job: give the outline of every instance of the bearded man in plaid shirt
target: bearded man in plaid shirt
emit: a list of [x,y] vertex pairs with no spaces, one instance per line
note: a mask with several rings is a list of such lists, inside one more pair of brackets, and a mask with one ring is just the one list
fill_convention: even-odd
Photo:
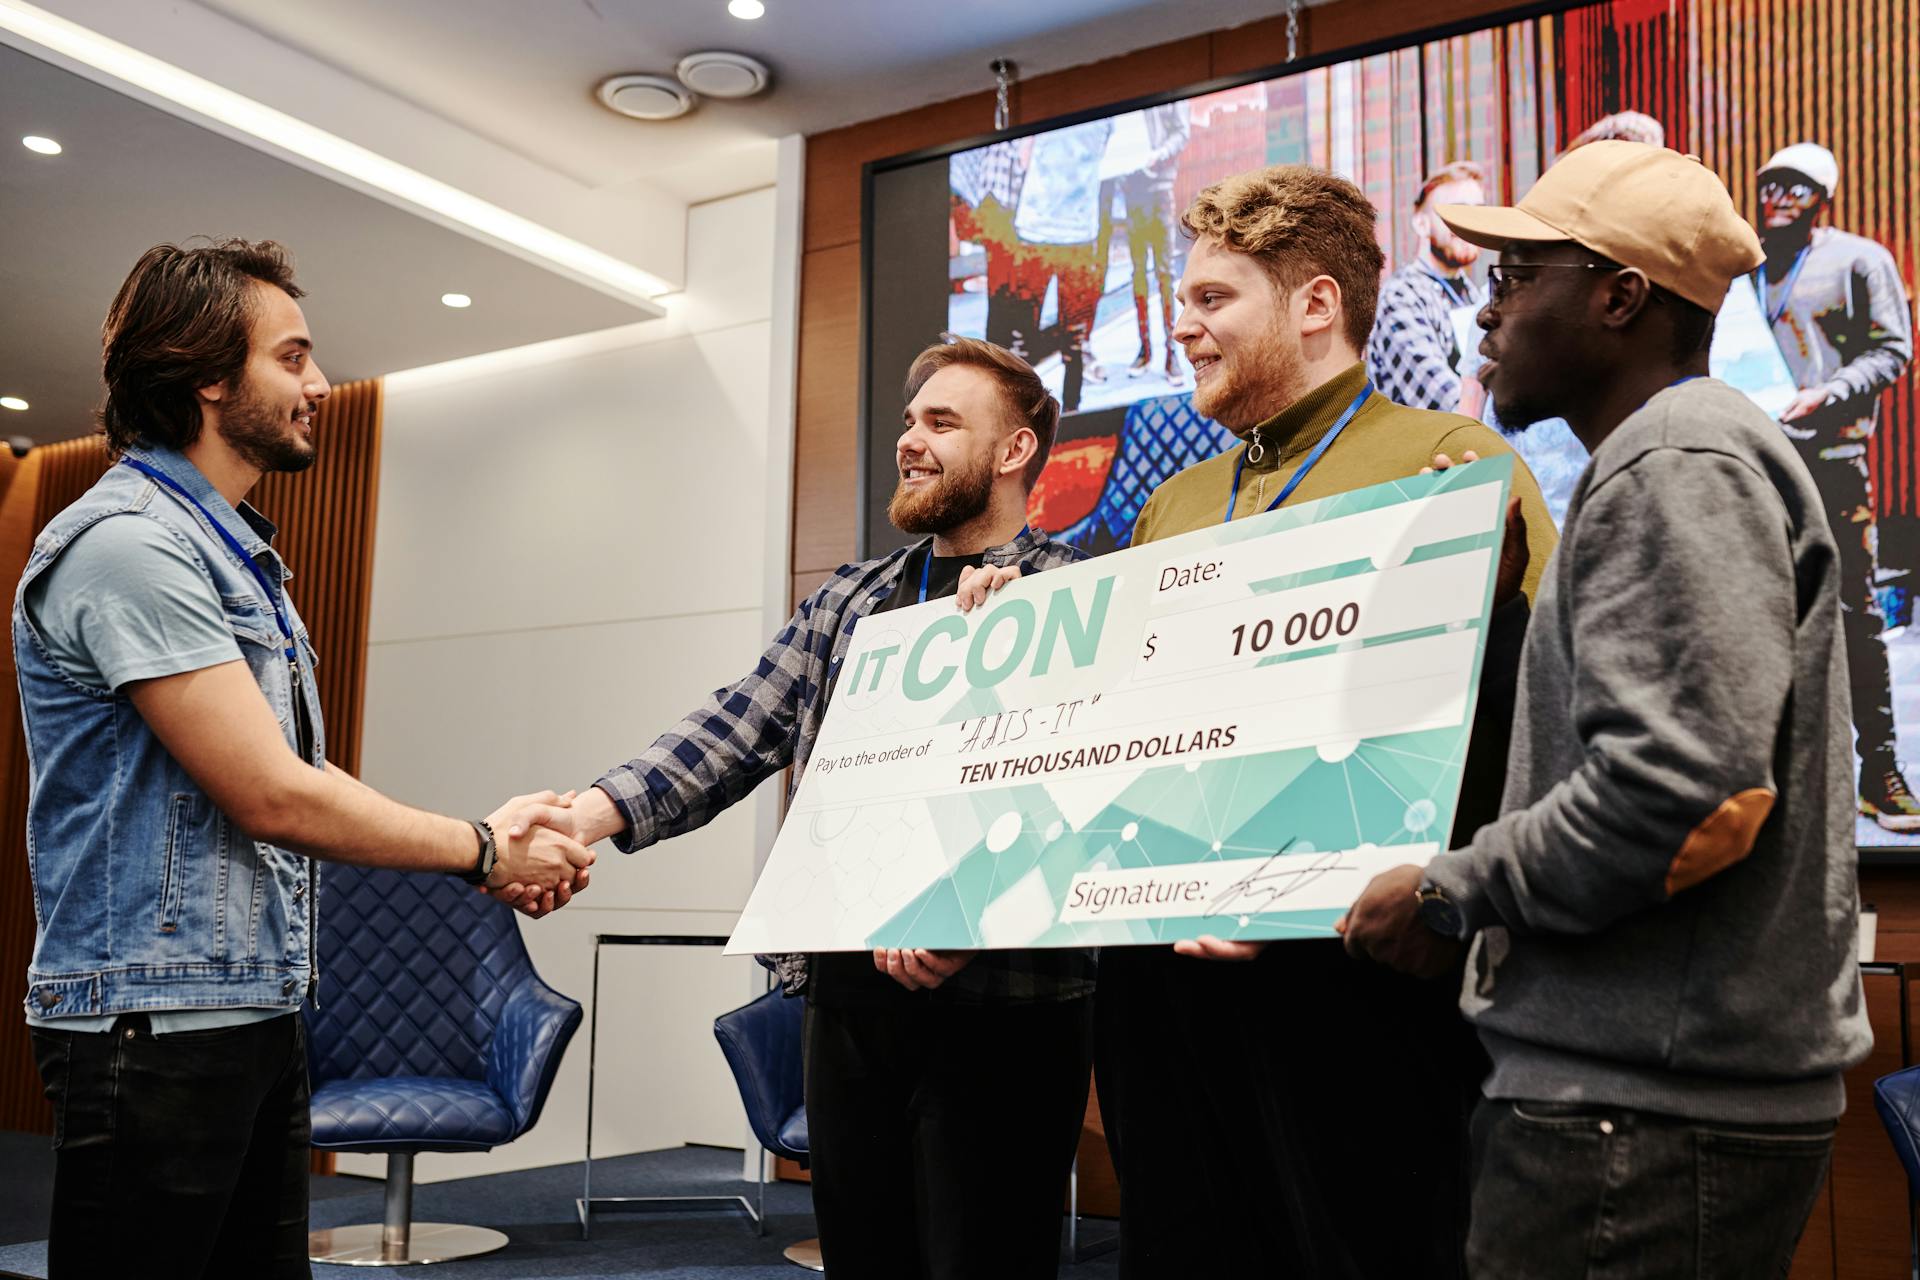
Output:
[[[806,1098],[814,1205],[826,1268],[838,1280],[1023,1278],[1056,1276],[1061,1205],[1085,1110],[1091,1067],[1092,954],[1071,949],[985,952],[882,951],[779,957],[777,966],[787,993],[806,997]],[[788,765],[795,788],[804,772],[856,621],[869,614],[949,595],[971,609],[1008,580],[1081,559],[1080,551],[1025,526],[1028,496],[1051,447],[1061,407],[1023,359],[991,343],[951,336],[917,356],[907,379],[904,424],[895,455],[901,480],[887,511],[896,528],[925,536],[910,547],[839,569],[805,601],[749,674],[714,694],[634,760],[609,771],[572,804],[582,844],[608,837],[628,853],[701,826]]]
[[1410,407],[1478,416],[1485,393],[1462,373],[1463,360],[1477,365],[1474,353],[1461,351],[1453,316],[1463,306],[1478,311],[1486,296],[1469,272],[1480,250],[1451,232],[1432,210],[1434,205],[1479,205],[1484,203],[1484,171],[1475,163],[1458,160],[1429,175],[1413,203],[1412,225],[1422,242],[1417,258],[1391,274],[1381,287],[1375,322],[1367,351],[1368,370],[1375,388],[1387,398]]

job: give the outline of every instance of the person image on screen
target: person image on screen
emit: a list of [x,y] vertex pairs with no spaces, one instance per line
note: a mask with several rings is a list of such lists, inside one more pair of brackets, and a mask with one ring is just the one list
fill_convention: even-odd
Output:
[[[1207,938],[1170,947],[1107,947],[1101,954],[1096,1061],[1101,1107],[1122,1190],[1120,1273],[1129,1280],[1221,1275],[1442,1278],[1461,1275],[1467,1188],[1466,1120],[1485,1065],[1445,983],[1416,981],[1346,955],[1336,938],[1247,944]],[[1373,205],[1347,179],[1307,166],[1279,166],[1237,175],[1200,192],[1181,220],[1192,240],[1178,291],[1182,309],[1174,333],[1195,373],[1194,406],[1243,442],[1164,481],[1145,504],[1132,535],[1135,546],[1417,473],[1440,452],[1510,453],[1495,431],[1466,417],[1402,407],[1370,387],[1364,361],[1382,263]],[[1498,811],[1511,690],[1531,594],[1555,538],[1533,478],[1516,459],[1508,536],[1454,835],[1460,839]]]
[[1475,1170],[1468,1266],[1475,1277],[1580,1280],[1625,1269],[1665,1277],[1784,1277],[1825,1176],[1846,1070],[1871,1046],[1859,972],[1854,798],[1838,555],[1820,492],[1790,441],[1743,393],[1707,375],[1710,333],[1729,286],[1762,261],[1761,244],[1715,175],[1691,156],[1627,141],[1601,141],[1561,160],[1515,208],[1439,208],[1455,231],[1500,254],[1481,321],[1488,390],[1516,422],[1564,415],[1593,454],[1541,588],[1524,653],[1503,814],[1463,847],[1375,877],[1344,920],[1348,948],[1414,974],[1445,971],[1464,940],[1472,943],[1460,999],[1494,1063],[1473,1122]]
[[1016,269],[1018,242],[1012,226],[1024,173],[1030,139],[1005,141],[955,155],[950,163],[951,215],[957,237],[980,245],[985,258],[986,316],[983,335],[987,341],[1025,357],[1039,308],[1022,306]]
[[1920,833],[1920,806],[1898,764],[1888,656],[1882,636],[1883,619],[1874,597],[1877,563],[1875,506],[1865,454],[1878,422],[1882,393],[1906,374],[1913,348],[1911,309],[1897,265],[1887,249],[1870,239],[1815,223],[1832,202],[1839,179],[1838,165],[1830,150],[1804,141],[1774,154],[1758,173],[1759,235],[1766,257],[1752,277],[1777,344],[1800,391],[1781,416],[1782,425],[1815,477],[1842,561],[1841,596],[1859,767],[1859,810],[1889,832]]
[[1085,381],[1098,381],[1102,375],[1091,362],[1090,341],[1108,267],[1098,254],[1102,223],[1100,168],[1114,121],[1103,119],[1043,133],[1035,137],[1013,224],[1020,246],[1020,293],[1038,321],[1050,284],[1054,284],[1059,348],[1063,363],[1061,402],[1063,413],[1078,411]]
[[1472,161],[1455,161],[1433,172],[1420,187],[1413,204],[1411,223],[1421,242],[1416,258],[1390,274],[1381,287],[1376,319],[1367,348],[1368,373],[1377,389],[1391,400],[1412,407],[1478,416],[1481,396],[1478,384],[1462,376],[1463,359],[1473,358],[1462,350],[1453,313],[1465,308],[1476,311],[1485,297],[1470,272],[1481,250],[1452,233],[1432,211],[1433,203],[1484,204],[1484,170]]
[[1179,100],[1140,111],[1150,149],[1141,165],[1130,169],[1120,178],[1120,194],[1124,203],[1129,257],[1131,262],[1133,302],[1140,344],[1138,354],[1129,366],[1129,376],[1138,377],[1153,364],[1150,315],[1150,281],[1157,289],[1166,347],[1163,369],[1169,387],[1179,388],[1185,380],[1171,332],[1173,327],[1175,266],[1172,256],[1177,214],[1173,189],[1180,155],[1190,136],[1188,103]]
[[48,1262],[51,1277],[308,1277],[308,1061],[300,1006],[314,993],[317,873],[310,858],[461,875],[473,884],[522,884],[552,902],[583,886],[593,854],[572,839],[563,799],[550,793],[513,799],[480,823],[407,809],[328,763],[313,652],[268,521],[245,500],[263,475],[304,471],[322,448],[314,416],[332,390],[317,361],[288,256],[277,243],[230,240],[189,248],[161,245],[142,254],[113,301],[104,326],[106,475],[49,522],[35,541],[13,604],[13,643],[30,768],[26,822],[37,931],[24,994],[33,1052],[53,1110],[55,1166]]
[[[813,1201],[827,1273],[841,1280],[964,1280],[1055,1276],[1062,1203],[1085,1111],[1091,1048],[1093,958],[1082,949],[951,952],[900,950],[779,957],[784,990],[805,997],[805,1083]],[[1025,361],[985,342],[949,336],[912,361],[889,520],[919,541],[884,556],[840,568],[804,601],[749,674],[721,689],[634,759],[607,772],[571,808],[583,841],[610,837],[629,854],[699,827],[791,765],[791,794],[804,774],[857,620],[873,614],[955,595],[969,609],[1014,576],[1076,562],[1082,553],[1025,525],[1028,497],[1054,439],[1060,407]]]

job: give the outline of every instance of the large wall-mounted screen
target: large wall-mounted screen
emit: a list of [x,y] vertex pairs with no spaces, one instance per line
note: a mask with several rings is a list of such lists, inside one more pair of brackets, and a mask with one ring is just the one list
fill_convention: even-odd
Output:
[[[1642,138],[1698,155],[1721,176],[1770,249],[1768,269],[1732,289],[1715,338],[1714,372],[1746,390],[1797,439],[1832,512],[1851,580],[1849,654],[1861,747],[1897,732],[1898,759],[1920,768],[1920,636],[1909,633],[1920,548],[1920,476],[1916,476],[1912,299],[1920,244],[1920,0],[1614,0],[1528,16],[1234,85],[872,166],[867,216],[864,546],[871,554],[907,540],[886,524],[903,376],[914,353],[945,330],[999,341],[1031,360],[1066,410],[1057,444],[1031,499],[1031,521],[1095,553],[1124,545],[1143,501],[1167,475],[1232,443],[1228,433],[1191,410],[1191,372],[1170,333],[1187,245],[1179,213],[1207,183],[1261,165],[1296,162],[1326,166],[1353,179],[1375,203],[1388,266],[1369,360],[1377,385],[1402,402],[1471,414],[1501,427],[1534,470],[1559,514],[1586,460],[1578,441],[1557,421],[1510,430],[1472,377],[1486,261],[1427,214],[1432,203],[1517,200],[1556,158],[1593,137]],[[1862,816],[1861,844],[1920,843]]]

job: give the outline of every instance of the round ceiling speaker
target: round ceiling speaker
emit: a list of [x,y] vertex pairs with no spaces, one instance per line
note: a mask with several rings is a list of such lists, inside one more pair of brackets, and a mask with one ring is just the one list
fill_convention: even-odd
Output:
[[609,78],[598,87],[597,96],[604,105],[625,116],[646,121],[665,121],[686,114],[694,105],[694,95],[673,79],[664,76],[641,74],[625,74]]
[[746,55],[720,51],[707,51],[689,54],[680,60],[676,67],[676,74],[683,85],[699,94],[716,98],[743,98],[755,95],[766,88],[770,80],[769,70],[764,64]]

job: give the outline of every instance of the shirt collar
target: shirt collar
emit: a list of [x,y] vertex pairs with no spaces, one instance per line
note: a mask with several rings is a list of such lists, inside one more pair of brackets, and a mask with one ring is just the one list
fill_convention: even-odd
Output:
[[226,500],[201,471],[181,451],[161,446],[135,446],[125,450],[123,456],[137,460],[157,470],[178,484],[200,504],[211,517],[230,532],[252,556],[268,555],[279,560],[271,544],[278,528],[243,499],[237,509]]
[[[1254,429],[1266,442],[1265,456],[1258,462],[1247,460],[1244,466],[1253,471],[1272,471],[1307,452],[1322,438],[1366,383],[1365,362],[1357,362],[1336,376],[1307,393]],[[1246,446],[1244,442],[1240,448],[1244,457]]]

